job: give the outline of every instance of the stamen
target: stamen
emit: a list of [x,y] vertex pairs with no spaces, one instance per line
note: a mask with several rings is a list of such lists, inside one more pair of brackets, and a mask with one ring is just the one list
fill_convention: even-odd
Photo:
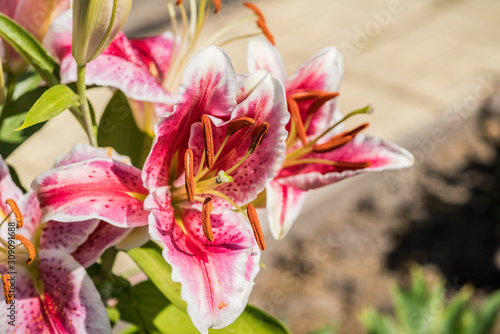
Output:
[[184,159],[185,181],[185,186],[186,190],[187,198],[190,202],[194,200],[195,188],[195,182],[193,172],[193,162],[194,158],[192,150],[188,148],[186,151]]
[[11,209],[15,216],[17,224],[16,226],[17,228],[21,228],[23,225],[24,221],[23,216],[16,202],[12,199],[7,199],[6,202],[11,208]]
[[233,178],[229,175],[228,175],[222,170],[220,170],[217,175],[215,179],[216,183],[219,184],[228,183],[233,181]]
[[251,141],[249,148],[249,153],[253,153],[257,148],[265,137],[269,128],[269,124],[266,122],[262,122],[253,129]]
[[358,133],[365,129],[369,126],[369,125],[368,121],[367,123],[364,123],[361,125],[352,130],[345,132],[340,135],[344,136],[350,136],[354,138]]
[[263,250],[265,249],[265,243],[263,235],[256,210],[252,204],[248,204],[247,210],[247,214],[253,230],[255,237],[260,249]]
[[340,161],[336,161],[335,164],[336,167],[340,169],[353,170],[359,169],[368,168],[371,166],[371,162],[368,161],[364,162],[354,162]]
[[305,130],[300,113],[300,111],[297,102],[293,99],[288,98],[287,101],[288,106],[294,123],[295,124],[298,136],[304,146],[307,144],[307,139]]
[[323,153],[328,152],[341,147],[347,144],[347,143],[353,139],[353,137],[351,136],[335,136],[327,142],[323,144],[315,145],[313,147],[313,151],[319,153]]
[[288,97],[293,99],[296,101],[301,101],[305,100],[316,99],[325,95],[326,94],[324,91],[320,90],[310,89],[312,90],[307,90],[297,91],[292,94],[291,93]]
[[26,262],[29,266],[33,261],[36,256],[36,252],[34,247],[32,243],[26,238],[22,235],[18,234],[15,234],[13,238],[21,242],[22,245],[27,249],[28,253],[28,258]]
[[201,120],[203,131],[205,151],[207,160],[206,159],[208,169],[212,168],[214,164],[214,151],[213,136],[210,118],[209,117],[208,115],[204,114],[201,118]]
[[271,33],[264,20],[260,19],[258,19],[257,22],[258,27],[260,28],[264,35],[272,45],[276,46],[275,42],[274,37]]
[[202,208],[202,225],[204,234],[207,239],[212,242],[214,241],[214,237],[211,225],[210,218],[210,214],[212,210],[213,205],[212,200],[212,198],[208,197],[204,200]]
[[2,275],[3,286],[5,299],[6,304],[10,304],[12,302],[14,295],[10,293],[11,289],[11,285],[10,281],[11,277],[9,274],[4,274],[6,275]]
[[179,5],[183,3],[183,0],[177,0],[176,5]]
[[334,93],[329,93],[322,96],[316,99],[310,106],[307,112],[308,114],[312,114],[319,110],[325,103],[334,98],[338,96],[340,94],[337,92],[332,92]]
[[230,136],[234,134],[234,133],[247,126],[252,126],[255,124],[255,120],[251,118],[247,117],[242,117],[230,121],[227,126],[226,131],[226,136]]
[[258,18],[264,22],[266,21],[264,16],[260,9],[254,4],[253,3],[245,2],[244,5],[245,6],[250,9],[256,14]]
[[221,3],[221,0],[213,0],[213,1],[215,7],[215,11],[213,12],[217,14],[220,10],[222,5]]

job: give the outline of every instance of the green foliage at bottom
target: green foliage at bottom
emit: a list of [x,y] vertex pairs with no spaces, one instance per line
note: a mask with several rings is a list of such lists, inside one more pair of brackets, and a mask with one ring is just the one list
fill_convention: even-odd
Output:
[[426,283],[423,271],[419,268],[413,268],[412,273],[412,280],[410,288],[406,290],[399,286],[395,287],[393,291],[393,299],[395,311],[395,318],[382,314],[371,308],[362,312],[360,319],[368,334],[487,334],[492,333],[496,318],[500,310],[500,290],[492,294],[483,302],[481,307],[475,308],[471,306],[470,300],[474,290],[469,286],[465,286],[450,300],[446,300],[444,283],[442,280],[431,286]]

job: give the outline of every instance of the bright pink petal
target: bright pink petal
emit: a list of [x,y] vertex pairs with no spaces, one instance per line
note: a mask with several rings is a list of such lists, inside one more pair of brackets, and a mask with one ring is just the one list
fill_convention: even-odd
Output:
[[[40,261],[40,282],[44,292],[41,296],[36,289],[34,280],[30,273],[23,267],[16,268],[17,273],[16,280],[16,326],[6,326],[5,334],[23,333],[35,333],[46,334],[59,333],[78,334],[111,333],[110,322],[99,294],[83,267],[65,253],[55,250],[39,251],[38,257]],[[0,310],[0,316],[2,316],[2,323],[6,323],[6,306],[2,293],[1,301],[3,305]]]
[[[73,258],[84,267],[88,267],[97,261],[106,249],[116,244],[121,241],[131,232],[132,228],[122,228],[114,226],[103,221],[97,221],[98,225],[79,247],[74,250],[72,254]],[[60,223],[66,225],[64,226],[71,225],[78,223]]]
[[211,214],[211,223],[215,239],[212,243],[204,236],[201,224],[201,213],[196,210],[181,211],[181,218],[185,234],[174,219],[174,214],[166,189],[160,187],[155,193],[149,196],[145,203],[146,207],[152,211],[150,218],[150,233],[152,237],[165,245],[163,253],[166,260],[172,267],[172,279],[182,284],[181,296],[187,303],[187,311],[198,330],[202,333],[207,333],[209,328],[222,328],[233,322],[245,308],[256,275],[259,269],[260,252],[253,235],[251,227],[241,216],[231,211],[227,211],[219,215]]
[[273,180],[266,185],[266,196],[267,200],[266,205],[270,227],[273,237],[277,240],[282,240],[288,232],[301,211],[306,198],[308,194],[308,191],[299,190],[291,186],[285,185]]
[[119,161],[126,164],[131,165],[130,158],[124,155],[118,154],[113,148],[109,147],[108,148],[94,147],[88,144],[79,144],[74,146],[70,153],[64,155],[58,158],[55,163],[54,167],[58,167],[88,160],[99,158],[110,158],[114,160]]
[[[211,46],[204,49],[195,57],[184,72],[183,82],[179,89],[179,99],[172,114],[162,118],[155,127],[156,141],[150,154],[145,162],[143,176],[146,187],[151,190],[168,184],[168,173],[175,151],[179,152],[180,161],[183,159],[190,133],[190,125],[200,121],[203,114],[229,119],[230,114],[236,103],[236,80],[233,68],[228,55],[220,48]],[[180,163],[177,175],[181,174],[182,168],[182,163]]]
[[[285,96],[282,84],[273,76],[268,74],[257,84],[245,100],[238,104],[232,114],[231,119],[246,117],[254,119],[257,125],[266,121],[270,126],[264,139],[258,147],[235,171],[230,174],[233,178],[233,182],[220,185],[215,189],[233,200],[237,205],[244,205],[255,199],[260,192],[264,190],[265,184],[274,177],[284,158],[287,133],[285,126],[289,119],[289,114],[286,110]],[[254,127],[248,127],[240,130],[229,138],[220,157],[215,163],[213,170],[222,170],[227,171],[247,154],[251,139],[251,135]],[[193,127],[190,145],[196,157],[200,156],[203,149],[203,139],[201,126]],[[215,144],[215,151],[225,138],[226,122],[214,128]],[[222,198],[212,196],[214,201],[214,212],[220,213],[224,209],[232,208],[231,204]],[[201,208],[200,203],[195,203],[195,207]],[[200,196],[205,197],[210,196],[203,194]],[[195,164],[196,171],[199,164]]]
[[13,199],[18,203],[22,196],[22,192],[13,181],[11,177],[9,169],[7,165],[0,155],[0,222],[5,218],[5,216],[11,212],[10,207],[4,202],[8,199]]
[[37,177],[31,186],[37,194],[45,220],[52,220],[66,222],[82,221],[92,219],[100,219],[119,227],[133,227],[147,224],[147,212],[143,210],[143,200],[148,192],[142,185],[140,178],[140,169],[109,159],[96,159],[51,169]]
[[247,59],[248,72],[251,73],[261,69],[265,69],[277,76],[284,84],[287,80],[287,75],[283,61],[276,47],[273,46],[268,40],[263,37],[254,37],[249,40]]
[[[145,64],[142,57],[123,34],[119,34],[102,55],[86,65],[86,85],[93,85],[114,87],[120,89],[124,94],[133,99],[152,102],[171,103],[175,102],[175,96],[165,91],[158,80],[151,71],[149,64]],[[44,45],[59,59],[61,70],[61,83],[75,82],[77,78],[76,73],[77,66],[71,52],[72,30],[72,20],[71,11],[67,11],[53,22],[44,41]]]
[[374,137],[367,136],[363,134],[358,134],[352,141],[338,149],[325,153],[312,153],[303,157],[308,159],[313,158],[333,161],[354,162],[370,162],[371,166],[367,168],[351,170],[324,164],[307,164],[288,167],[282,170],[279,176],[279,182],[289,185],[301,190],[307,190],[316,188],[333,183],[360,173],[386,170],[407,168],[413,165],[414,159],[410,152],[390,142]]

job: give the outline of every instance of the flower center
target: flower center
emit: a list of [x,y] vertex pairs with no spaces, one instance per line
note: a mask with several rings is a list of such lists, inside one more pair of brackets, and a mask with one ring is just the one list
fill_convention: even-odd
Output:
[[[288,109],[291,115],[291,121],[289,135],[287,139],[287,155],[282,168],[298,165],[309,164],[320,164],[332,166],[339,170],[352,170],[369,167],[372,164],[368,161],[351,162],[343,161],[334,161],[330,159],[323,159],[321,155],[338,149],[344,146],[350,142],[363,130],[370,125],[365,123],[349,131],[343,132],[332,137],[324,143],[318,144],[318,141],[324,137],[343,122],[354,115],[370,113],[372,108],[369,106],[349,113],[340,120],[315,137],[307,136],[307,133],[310,128],[315,113],[319,111],[327,102],[335,98],[339,95],[337,92],[328,93],[320,90],[315,90],[297,90],[287,96],[287,101]],[[318,153],[311,157],[304,157],[312,153]],[[302,113],[298,103],[302,103]]]

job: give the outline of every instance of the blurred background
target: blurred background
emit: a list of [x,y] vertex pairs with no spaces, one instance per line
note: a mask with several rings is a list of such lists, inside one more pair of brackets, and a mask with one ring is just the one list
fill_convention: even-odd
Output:
[[[338,100],[341,110],[346,112],[371,104],[376,113],[362,117],[372,125],[365,132],[393,141],[411,150],[417,161],[411,170],[360,176],[313,192],[298,220],[283,242],[275,242],[266,230],[267,249],[261,258],[265,267],[258,276],[249,302],[263,308],[289,325],[294,333],[331,333],[335,327],[342,334],[364,333],[359,319],[360,311],[370,306],[389,314],[394,310],[390,292],[395,283],[407,284],[409,267],[417,263],[423,265],[426,281],[438,281],[441,276],[447,289],[443,304],[468,282],[476,287],[473,302],[480,304],[488,294],[500,287],[500,92],[496,89],[500,72],[500,2],[493,0],[257,0],[284,60],[289,75],[293,74],[308,58],[327,46],[336,45],[345,56],[345,73]],[[52,120],[7,160],[17,169],[25,186],[38,174],[50,168],[56,157],[69,151],[75,143],[86,141],[70,114]],[[133,8],[125,29],[128,36],[138,37],[152,35],[170,27],[165,0],[134,0]],[[222,27],[250,13],[241,0],[224,1],[221,13],[209,17],[204,34],[209,36]],[[246,73],[247,39],[226,46],[238,73]],[[101,110],[111,95],[111,90],[99,89],[91,92],[95,110]],[[230,31],[235,35],[258,30],[253,20]]]

